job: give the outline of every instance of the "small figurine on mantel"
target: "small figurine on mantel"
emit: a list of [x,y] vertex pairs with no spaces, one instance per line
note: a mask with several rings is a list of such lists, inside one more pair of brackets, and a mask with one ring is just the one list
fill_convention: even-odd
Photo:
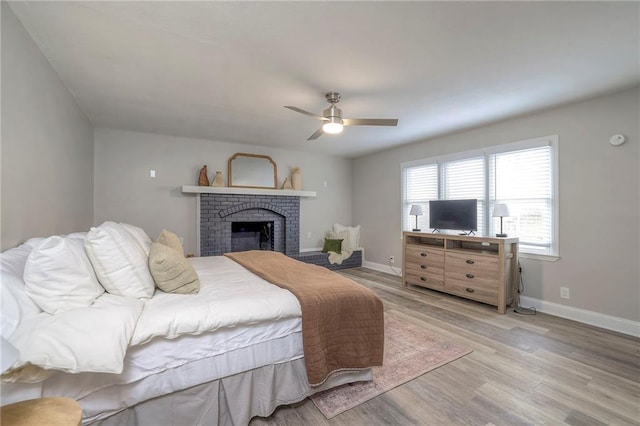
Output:
[[283,182],[281,189],[285,190],[289,190],[293,189],[293,188],[290,181],[289,181],[288,177],[286,177]]
[[211,186],[214,187],[224,187],[225,185],[224,179],[221,171],[216,171],[216,173],[213,179],[212,178]]
[[208,176],[207,167],[205,164],[200,171],[198,181],[198,185],[201,186],[209,186],[209,181]]

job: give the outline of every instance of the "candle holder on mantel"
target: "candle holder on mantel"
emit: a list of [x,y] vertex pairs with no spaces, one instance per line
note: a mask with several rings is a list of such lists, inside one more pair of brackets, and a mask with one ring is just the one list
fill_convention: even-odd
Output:
[[208,176],[207,167],[205,164],[201,169],[199,173],[198,184],[198,186],[209,186],[209,181]]
[[293,189],[291,183],[288,178],[285,178],[281,187],[281,189],[285,190],[289,190]]
[[224,179],[221,171],[216,171],[216,173],[211,183],[212,188],[213,187],[224,187],[225,185]]

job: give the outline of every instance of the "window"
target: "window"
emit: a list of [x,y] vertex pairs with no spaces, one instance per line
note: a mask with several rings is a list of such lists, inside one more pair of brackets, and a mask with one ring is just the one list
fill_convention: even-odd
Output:
[[410,207],[415,204],[422,206],[423,216],[419,217],[418,227],[427,231],[429,219],[429,200],[442,199],[478,199],[478,235],[493,235],[499,232],[501,219],[491,217],[493,206],[498,203],[508,204],[511,216],[503,218],[503,232],[520,238],[520,249],[522,253],[558,256],[556,152],[557,148],[557,135],[538,139],[493,147],[478,151],[410,162],[402,164],[403,218],[403,230],[412,230],[415,225],[415,217],[409,215]]

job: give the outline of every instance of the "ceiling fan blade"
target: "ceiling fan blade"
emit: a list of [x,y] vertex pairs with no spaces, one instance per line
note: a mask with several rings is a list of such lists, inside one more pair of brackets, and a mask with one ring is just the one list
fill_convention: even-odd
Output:
[[283,106],[286,108],[296,112],[310,116],[317,119],[323,120],[327,120],[325,117],[312,113],[294,106]]
[[312,134],[307,140],[314,140],[321,136],[324,132],[321,126],[317,131]]
[[361,119],[357,118],[355,119],[343,119],[343,124],[346,126],[360,125],[379,126],[397,126],[398,119]]

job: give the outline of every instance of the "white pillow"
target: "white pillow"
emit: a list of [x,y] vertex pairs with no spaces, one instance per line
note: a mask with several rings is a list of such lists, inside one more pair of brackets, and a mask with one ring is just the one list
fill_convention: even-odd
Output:
[[30,252],[32,251],[33,247],[25,244],[8,250],[0,254],[0,331],[2,336],[8,339],[12,334],[23,318],[27,318],[38,315],[42,311],[26,293],[23,276],[26,262]]
[[146,232],[141,228],[134,225],[129,224],[120,222],[120,225],[133,236],[136,241],[143,249],[146,255],[148,256],[152,242],[152,240]]
[[27,293],[38,306],[44,311],[51,314],[55,314],[76,308],[90,306],[98,296],[105,292],[99,283],[84,248],[84,241],[76,237],[67,238],[59,236],[52,236],[47,238],[33,249],[29,255],[25,266],[24,275],[25,288]]
[[105,222],[98,227],[92,227],[86,237],[85,246],[88,256],[93,266],[99,281],[108,293],[119,295],[141,298],[149,298],[153,296],[155,285],[148,268],[148,257],[132,235],[122,226],[113,222]]
[[348,231],[350,237],[349,239],[351,244],[350,249],[351,251],[356,250],[360,247],[360,224],[354,227],[341,225],[342,224],[333,224],[333,232],[337,233],[345,231]]

